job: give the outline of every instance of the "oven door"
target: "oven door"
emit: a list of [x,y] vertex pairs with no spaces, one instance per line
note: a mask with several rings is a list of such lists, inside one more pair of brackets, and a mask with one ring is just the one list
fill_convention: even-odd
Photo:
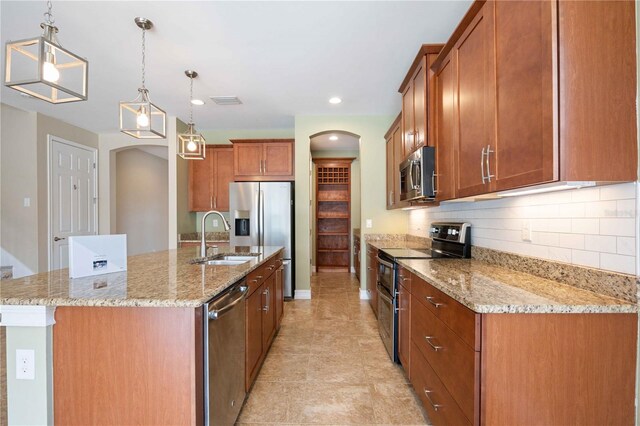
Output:
[[395,332],[395,309],[393,299],[385,287],[384,288],[379,282],[377,286],[378,298],[378,327],[380,336],[391,360],[395,362],[396,345]]

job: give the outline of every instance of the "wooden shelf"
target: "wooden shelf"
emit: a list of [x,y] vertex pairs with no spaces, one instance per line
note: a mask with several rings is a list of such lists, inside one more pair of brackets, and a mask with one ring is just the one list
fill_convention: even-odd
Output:
[[316,186],[315,190],[316,200],[316,264],[317,270],[343,270],[348,271],[350,264],[350,243],[351,177],[351,163],[354,158],[334,158],[332,159],[313,159],[316,166]]

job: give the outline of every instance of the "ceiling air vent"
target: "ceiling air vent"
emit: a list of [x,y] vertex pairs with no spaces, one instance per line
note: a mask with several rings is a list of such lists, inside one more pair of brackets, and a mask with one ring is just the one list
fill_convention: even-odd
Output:
[[241,101],[238,97],[234,96],[210,96],[211,100],[213,100],[215,104],[224,106],[231,105],[238,105],[243,103]]

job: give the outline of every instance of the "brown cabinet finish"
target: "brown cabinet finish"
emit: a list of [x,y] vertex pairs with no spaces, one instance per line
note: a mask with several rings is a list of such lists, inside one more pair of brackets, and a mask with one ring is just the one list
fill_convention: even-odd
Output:
[[366,258],[367,262],[366,279],[366,290],[369,302],[376,318],[378,314],[378,304],[377,281],[377,272],[378,268],[377,255],[377,250],[368,244],[367,245],[367,254]]
[[439,426],[458,425],[463,426],[472,424],[466,417],[435,372],[419,350],[415,343],[411,344],[411,355],[413,362],[410,380],[413,386],[428,414],[429,418],[434,426]]
[[386,145],[386,180],[387,184],[386,188],[387,202],[387,210],[400,207],[399,202],[399,192],[400,188],[399,179],[399,165],[403,158],[402,133],[401,123],[403,114],[399,114],[390,127],[385,135]]
[[[411,299],[410,291],[401,283],[398,287],[397,300],[398,310],[398,357],[408,377],[411,376]],[[409,283],[411,281],[404,281]]]
[[275,334],[276,326],[276,308],[275,304],[276,294],[276,286],[275,273],[272,273],[262,286],[263,305],[262,310],[263,315],[262,322],[262,331],[263,347],[268,348]]
[[416,71],[412,80],[413,96],[413,113],[414,131],[412,152],[427,143],[427,135],[426,130],[427,126],[427,96],[426,73],[427,66],[425,58]]
[[53,328],[53,382],[55,422],[62,425],[151,424],[203,425],[203,371],[202,308],[65,307],[56,307],[56,323]]
[[258,373],[263,352],[262,325],[262,312],[264,299],[261,288],[259,288],[246,298],[245,302],[246,310],[246,360],[245,365],[246,379],[246,389],[248,392]]
[[613,425],[634,424],[635,374],[637,342],[637,314],[485,314],[483,318],[481,423],[489,425],[498,424],[572,424]]
[[453,50],[453,60],[457,74],[456,89],[457,109],[456,120],[458,161],[457,162],[457,196],[463,197],[485,193],[489,190],[488,182],[482,177],[487,175],[485,156],[488,147],[495,152],[494,93],[493,40],[490,7],[486,3],[475,17]]
[[558,5],[559,40],[558,51],[559,56],[560,166],[561,180],[632,181],[637,180],[637,145],[636,100],[637,94],[635,1],[586,1],[574,2],[560,1]]
[[434,76],[435,103],[434,114],[434,128],[436,152],[436,201],[442,201],[456,198],[456,189],[455,160],[457,156],[457,140],[455,136],[455,108],[456,103],[455,94],[455,73],[454,66],[449,55],[439,70]]
[[490,1],[484,6],[492,16],[495,51],[496,85],[496,144],[495,153],[491,153],[488,172],[495,175],[495,185],[492,190],[503,190],[557,180],[557,165],[554,160],[557,156],[557,130],[554,126],[553,114],[555,109],[554,79],[557,74],[556,50],[553,43],[557,40],[556,17],[557,2],[521,1],[516,2]]
[[275,274],[276,274],[275,289],[275,306],[276,326],[276,330],[279,330],[283,316],[284,312],[284,268],[282,265],[282,260],[280,260],[277,268]]
[[406,158],[413,150],[415,143],[415,137],[414,130],[415,126],[414,113],[414,99],[413,82],[410,82],[402,94],[402,118],[403,152],[402,159]]
[[228,145],[211,145],[206,147],[206,158],[202,160],[189,160],[189,203],[190,211],[207,211],[213,209],[221,211],[229,211],[229,183],[233,181],[233,148]]
[[234,157],[234,177],[235,181],[294,181],[294,139],[238,139],[232,140]]

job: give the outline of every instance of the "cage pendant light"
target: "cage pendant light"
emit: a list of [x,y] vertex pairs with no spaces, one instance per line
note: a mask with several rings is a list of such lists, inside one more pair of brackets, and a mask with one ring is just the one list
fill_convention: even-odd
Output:
[[34,97],[55,104],[88,100],[88,61],[62,47],[57,38],[58,28],[54,26],[55,20],[52,14],[52,3],[48,0],[47,5],[48,11],[44,14],[45,20],[40,26],[43,30],[43,34],[38,37],[7,42],[5,46],[5,86],[9,87]]
[[178,155],[183,158],[189,160],[202,160],[206,158],[206,142],[203,136],[196,132],[193,120],[193,105],[191,101],[193,100],[193,79],[197,77],[198,73],[196,71],[186,70],[185,73],[190,80],[190,118],[187,131],[178,135]]
[[120,131],[139,139],[158,139],[166,137],[166,113],[150,101],[149,92],[145,85],[145,58],[146,60],[145,39],[146,31],[153,27],[153,23],[149,19],[137,17],[135,20],[136,25],[142,29],[142,84],[138,91],[138,96],[133,100],[129,102],[120,102]]

